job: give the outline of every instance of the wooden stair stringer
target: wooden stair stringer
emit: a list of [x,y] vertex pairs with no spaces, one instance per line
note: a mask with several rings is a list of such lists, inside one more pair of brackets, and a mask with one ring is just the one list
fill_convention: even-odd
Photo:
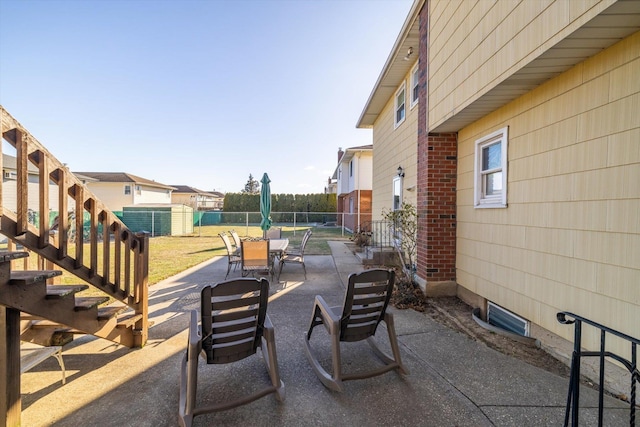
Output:
[[120,304],[117,308],[109,307],[98,307],[98,304],[105,302],[108,298],[104,297],[76,297],[74,292],[62,293],[57,289],[48,295],[46,290],[64,285],[46,285],[45,280],[50,277],[62,273],[56,270],[49,274],[45,272],[11,272],[12,279],[5,285],[0,284],[0,304],[17,309],[24,313],[51,321],[76,331],[97,336],[129,347],[134,347],[136,331],[133,324],[129,324],[127,316],[122,324],[118,320],[117,315],[129,307]]

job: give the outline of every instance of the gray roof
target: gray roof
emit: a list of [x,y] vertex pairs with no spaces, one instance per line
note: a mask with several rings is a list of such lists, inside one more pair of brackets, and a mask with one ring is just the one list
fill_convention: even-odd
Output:
[[[2,165],[3,169],[8,169],[17,170],[17,158],[3,153],[2,156]],[[28,172],[34,173],[38,173],[39,169],[32,163],[28,160],[27,165]]]
[[84,176],[99,182],[130,183],[141,184],[149,186],[173,190],[174,187],[163,184],[127,173],[121,172],[74,172],[74,174]]
[[175,188],[174,193],[200,194],[212,196],[217,196],[213,193],[209,192],[198,189],[197,188],[185,185],[173,185],[171,186]]

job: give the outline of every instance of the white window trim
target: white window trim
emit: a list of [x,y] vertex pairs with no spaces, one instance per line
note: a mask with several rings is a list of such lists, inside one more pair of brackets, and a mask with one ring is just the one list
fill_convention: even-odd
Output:
[[[398,210],[402,209],[403,197],[403,178],[400,176],[395,175],[393,179],[392,184],[392,202],[391,200],[392,211]],[[400,189],[398,196],[399,196],[399,201],[397,209],[394,203],[394,198],[396,194],[395,191],[396,187],[396,183],[400,184],[399,185],[399,189]]]
[[[407,103],[406,84],[407,83],[403,82],[394,95],[394,108],[393,113],[394,129],[398,128],[406,119],[407,113]],[[404,90],[404,98],[403,102],[404,108],[404,113],[403,118],[399,121],[397,121],[397,114],[399,106],[397,101],[398,99],[398,94]]]
[[417,96],[414,100],[413,98],[414,88],[419,84],[418,79],[419,81],[419,77],[417,73],[418,69],[418,61],[414,66],[411,71],[411,78],[410,97],[411,101],[410,105],[410,109],[413,109],[418,103],[418,98]]
[[[508,160],[507,156],[508,150],[508,127],[504,127],[475,141],[475,156],[474,179],[474,204],[475,208],[507,208],[507,172]],[[487,146],[496,142],[501,141],[501,161],[502,183],[502,191],[500,196],[490,197],[484,197],[482,185],[482,149]]]

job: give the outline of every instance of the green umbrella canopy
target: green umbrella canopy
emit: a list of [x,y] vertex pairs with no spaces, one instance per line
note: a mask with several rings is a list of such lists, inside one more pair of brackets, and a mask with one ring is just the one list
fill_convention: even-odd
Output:
[[260,206],[260,211],[262,218],[260,225],[261,229],[266,232],[271,226],[272,222],[270,217],[271,209],[271,199],[270,184],[270,180],[266,172],[261,179]]

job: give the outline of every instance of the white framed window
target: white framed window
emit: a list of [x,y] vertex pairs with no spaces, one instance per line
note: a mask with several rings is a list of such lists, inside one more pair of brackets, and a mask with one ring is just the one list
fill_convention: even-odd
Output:
[[474,198],[474,204],[476,208],[503,208],[507,206],[507,167],[508,127],[505,127],[477,140],[475,144]]
[[393,212],[402,208],[402,176],[395,176],[393,180],[393,188],[392,195],[393,193],[392,208]]
[[142,191],[141,190],[141,186],[137,185],[135,188],[136,192],[137,195],[141,195]]
[[354,167],[353,160],[351,160],[349,164],[349,176],[352,177],[353,177],[353,171]]
[[124,188],[124,194],[126,195],[130,195],[131,193],[131,186],[129,185],[125,185]]
[[410,108],[413,108],[418,102],[418,87],[419,81],[418,72],[418,63],[416,63],[411,73],[411,97]]
[[406,110],[405,106],[406,102],[406,96],[405,83],[403,83],[396,93],[395,95],[394,108],[394,129],[404,122],[406,115]]

